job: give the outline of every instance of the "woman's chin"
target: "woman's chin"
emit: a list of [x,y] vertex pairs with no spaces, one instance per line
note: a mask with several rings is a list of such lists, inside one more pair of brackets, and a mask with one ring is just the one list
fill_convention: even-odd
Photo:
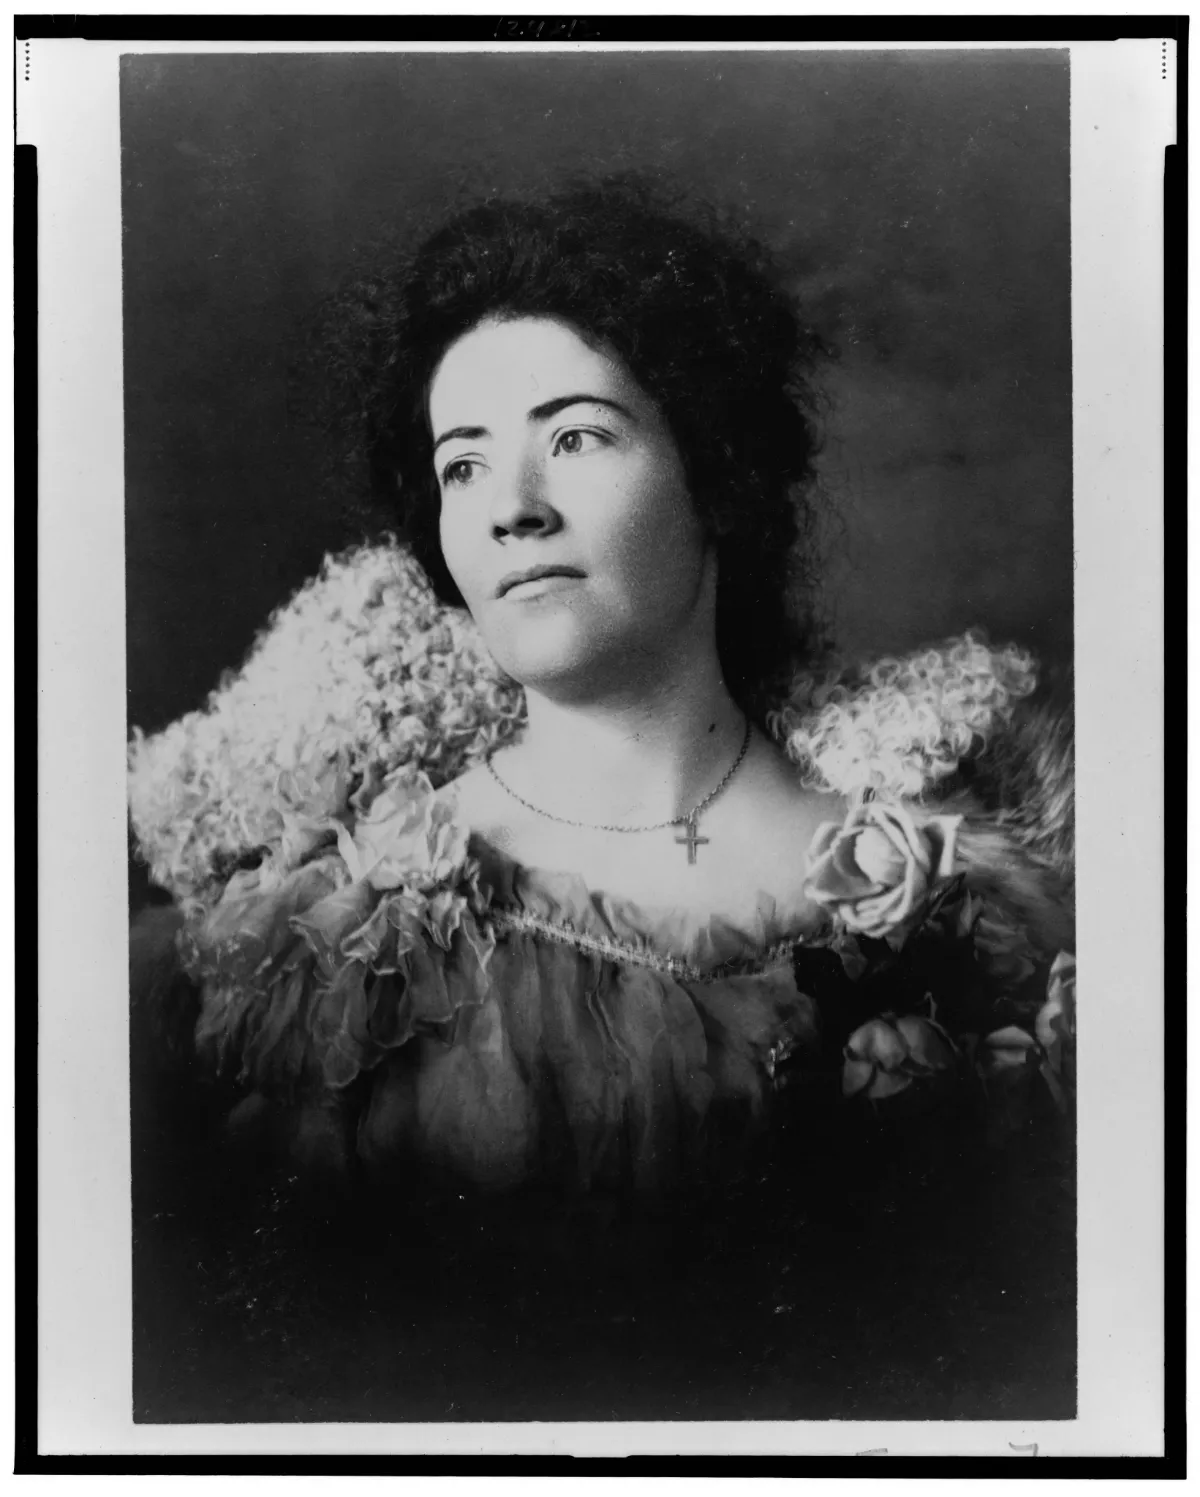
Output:
[[522,686],[552,697],[579,698],[592,694],[610,666],[610,652],[578,637],[574,631],[547,631],[535,636],[531,630],[523,639],[508,638],[501,642],[489,642],[492,654],[503,671]]
[[597,662],[593,659],[540,652],[536,655],[524,654],[515,659],[499,659],[500,667],[524,688],[536,691],[545,696],[576,699],[590,695],[594,692],[598,678]]

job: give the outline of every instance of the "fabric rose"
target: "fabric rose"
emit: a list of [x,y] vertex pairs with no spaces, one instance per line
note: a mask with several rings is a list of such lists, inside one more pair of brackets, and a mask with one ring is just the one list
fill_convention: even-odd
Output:
[[1006,1073],[1020,1072],[1040,1058],[1039,1045],[1034,1036],[1017,1026],[1010,1024],[981,1038],[976,1053],[976,1065],[984,1079],[991,1079]]
[[830,911],[846,929],[869,937],[899,940],[922,913],[933,886],[953,875],[960,816],[932,816],[919,823],[905,806],[875,799],[853,807],[841,825],[830,821],[819,826],[809,850],[809,874],[804,888],[809,897]]
[[378,891],[385,892],[404,887],[425,892],[454,879],[462,870],[467,858],[468,831],[455,821],[452,807],[437,795],[425,774],[402,770],[388,777],[351,830],[337,822],[336,827],[339,850],[355,883],[365,882]]
[[852,1034],[844,1049],[843,1094],[848,1097],[862,1094],[875,1102],[905,1091],[912,1083],[953,1069],[957,1059],[954,1047],[945,1030],[932,1020],[914,1014],[901,1017],[885,1014],[862,1025]]
[[1069,1085],[1074,1085],[1074,1049],[1076,982],[1076,960],[1073,954],[1060,951],[1051,966],[1046,1001],[1036,1017],[1035,1030],[1050,1071]]
[[1008,1025],[981,1037],[975,1047],[974,1065],[987,1097],[986,1132],[992,1145],[1000,1145],[1028,1125],[1033,1079],[1044,1066],[1041,1048],[1034,1036],[1017,1025]]

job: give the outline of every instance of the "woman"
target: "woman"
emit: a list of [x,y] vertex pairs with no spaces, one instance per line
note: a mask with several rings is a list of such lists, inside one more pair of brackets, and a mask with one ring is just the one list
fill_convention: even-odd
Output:
[[1069,755],[1058,718],[1023,727],[1017,707],[1036,684],[1031,660],[967,637],[913,657],[823,673],[811,558],[815,402],[806,379],[819,352],[759,247],[662,205],[638,186],[610,184],[533,204],[493,202],[459,216],[388,274],[339,297],[327,352],[339,435],[403,537],[336,560],[273,621],[242,672],[191,718],[133,748],[133,825],[156,878],[176,895],[179,913],[156,913],[135,946],[142,1008],[163,1015],[183,990],[184,1029],[242,1088],[231,1126],[273,1125],[295,1159],[385,1182],[395,1170],[496,1191],[535,1184],[654,1200],[738,1177],[779,1107],[778,1092],[850,1107],[962,1083],[1010,1111],[1043,1094],[1066,1104],[1071,1003]]

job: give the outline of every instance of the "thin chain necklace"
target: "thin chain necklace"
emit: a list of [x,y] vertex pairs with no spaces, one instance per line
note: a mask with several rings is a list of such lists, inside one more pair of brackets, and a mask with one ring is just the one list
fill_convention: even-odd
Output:
[[494,766],[492,752],[487,755],[484,762],[495,781],[510,797],[538,815],[557,823],[582,829],[627,834],[637,834],[679,826],[685,826],[684,836],[675,838],[677,845],[686,846],[689,865],[696,863],[696,847],[708,843],[710,839],[697,835],[697,821],[699,814],[715,800],[730,782],[746,757],[752,737],[752,725],[747,717],[745,732],[739,753],[733,763],[718,784],[690,810],[677,817],[657,823],[645,825],[595,824],[563,817],[547,811],[524,798],[503,780]]

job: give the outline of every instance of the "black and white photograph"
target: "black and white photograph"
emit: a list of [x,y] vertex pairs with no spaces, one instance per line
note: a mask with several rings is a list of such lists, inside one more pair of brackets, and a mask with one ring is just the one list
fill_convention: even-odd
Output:
[[1003,1422],[1006,1431],[1080,1418],[1081,1248],[1076,1043],[1076,701],[1080,540],[1073,367],[1072,53],[1052,46],[121,49],[118,67],[126,846],[130,1417],[134,1426]]

